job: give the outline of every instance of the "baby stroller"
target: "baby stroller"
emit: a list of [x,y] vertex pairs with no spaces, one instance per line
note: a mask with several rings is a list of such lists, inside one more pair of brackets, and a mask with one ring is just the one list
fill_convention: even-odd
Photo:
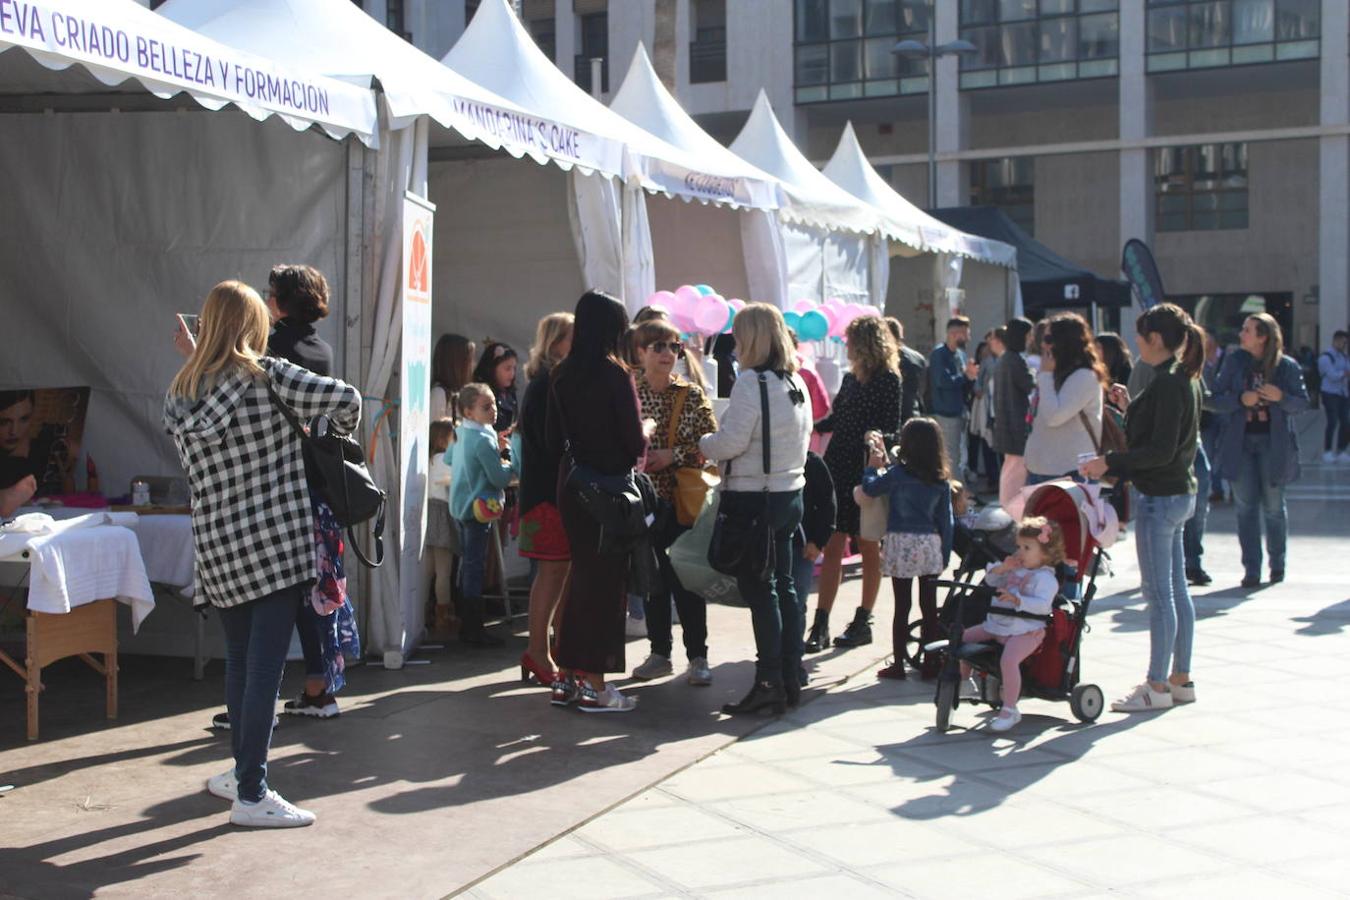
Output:
[[[999,608],[999,614],[1034,619],[1047,623],[1042,645],[1022,664],[1023,696],[1054,701],[1068,701],[1072,715],[1085,724],[1096,720],[1104,708],[1104,694],[1097,685],[1081,683],[1081,645],[1104,554],[1102,543],[1114,543],[1114,518],[1109,534],[1101,532],[1098,508],[1107,501],[1098,495],[1098,489],[1065,480],[1044,483],[1030,490],[1023,513],[1028,516],[1043,516],[1057,523],[1063,532],[1071,566],[1060,567],[1060,586],[1051,615],[1043,616]],[[941,613],[948,637],[928,645],[925,650],[944,654],[935,697],[937,730],[948,731],[953,710],[962,703],[985,703],[996,709],[1001,707],[999,674],[1002,645],[995,642],[965,644],[961,638],[965,628],[985,620],[995,590],[980,584],[972,584],[973,571],[962,578],[938,583],[949,591]],[[969,663],[980,690],[980,700],[959,699],[960,663]],[[1066,588],[1076,585],[1078,600],[1066,597]],[[985,550],[994,546],[986,541]]]

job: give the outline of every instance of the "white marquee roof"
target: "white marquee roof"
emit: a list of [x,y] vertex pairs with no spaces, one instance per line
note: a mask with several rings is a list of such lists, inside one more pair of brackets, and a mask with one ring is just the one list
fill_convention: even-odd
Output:
[[929,251],[951,253],[988,263],[1015,268],[1017,263],[1017,250],[1006,243],[964,233],[932,217],[911,203],[889,185],[866,159],[850,121],[845,127],[833,156],[823,170],[824,175],[854,196],[880,211],[885,218],[884,231],[894,238]]
[[[109,89],[132,80],[163,100],[185,93],[203,107],[215,110],[231,104],[258,120],[276,116],[299,130],[318,125],[337,139],[353,133],[368,144],[374,142],[377,129],[376,99],[366,88],[322,76],[322,70],[295,62],[293,52],[255,54],[238,48],[245,44],[213,40],[153,13],[131,0],[28,0],[22,3],[0,3],[0,54],[18,46],[47,70],[59,71],[78,65]],[[46,78],[28,74],[6,79],[0,89],[7,93],[68,93],[69,83],[57,85]]]

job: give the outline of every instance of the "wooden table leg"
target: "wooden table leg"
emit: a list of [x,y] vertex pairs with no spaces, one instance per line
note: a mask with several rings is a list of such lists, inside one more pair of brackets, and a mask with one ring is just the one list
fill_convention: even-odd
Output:
[[[78,655],[97,672],[105,677],[107,718],[117,718],[117,656],[116,601],[109,599],[78,607],[67,614],[29,613],[27,624],[26,690],[28,694],[28,740],[37,740],[39,732],[39,693],[43,688],[40,678],[41,670],[52,662],[68,656]],[[89,653],[100,653],[104,657],[101,665]]]

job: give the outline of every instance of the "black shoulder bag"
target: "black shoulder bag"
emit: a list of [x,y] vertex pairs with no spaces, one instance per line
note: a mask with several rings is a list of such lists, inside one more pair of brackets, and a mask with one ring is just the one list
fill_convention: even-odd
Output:
[[[775,563],[773,530],[768,519],[769,507],[768,477],[771,461],[767,372],[760,372],[758,378],[761,404],[762,464],[766,479],[761,502],[756,504],[734,492],[722,491],[708,549],[708,562],[712,568],[722,574],[764,581],[772,576]],[[723,469],[728,480],[732,471],[730,460]]]
[[[363,449],[353,436],[336,430],[326,416],[316,417],[309,429],[305,428],[298,416],[280,396],[269,377],[266,387],[273,402],[294,429],[300,440],[311,485],[331,509],[338,524],[346,528],[351,548],[361,562],[369,568],[378,568],[384,560],[383,536],[386,516],[387,494],[375,484],[367,467]],[[372,519],[376,558],[373,562],[363,553],[352,531],[352,527]]]

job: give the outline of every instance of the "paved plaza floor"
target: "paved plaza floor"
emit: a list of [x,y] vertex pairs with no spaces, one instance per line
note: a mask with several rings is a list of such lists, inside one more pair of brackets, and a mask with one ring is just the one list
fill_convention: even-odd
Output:
[[[747,612],[721,606],[711,610],[716,685],[698,690],[673,679],[639,687],[640,708],[632,715],[596,717],[550,709],[541,689],[519,685],[510,647],[499,653],[432,652],[432,664],[393,672],[367,667],[353,672],[340,720],[285,720],[276,735],[271,778],[280,790],[321,817],[312,829],[262,833],[229,827],[224,804],[201,791],[203,779],[228,767],[228,742],[202,728],[221,702],[220,666],[197,684],[186,660],[125,659],[121,720],[102,722],[100,683],[76,661],[54,667],[44,707],[43,742],[24,742],[19,684],[0,680],[0,783],[18,786],[0,797],[0,898],[265,896],[326,891],[359,897],[588,898],[652,897],[1119,896],[1322,897],[1350,890],[1344,808],[1350,800],[1350,770],[1343,765],[1350,724],[1334,693],[1350,653],[1350,468],[1311,466],[1291,493],[1290,579],[1280,586],[1240,591],[1232,507],[1215,508],[1206,562],[1217,583],[1196,592],[1200,615],[1194,669],[1200,700],[1192,706],[1140,717],[1105,713],[1096,725],[1078,725],[1063,704],[1024,701],[1025,719],[1013,734],[995,737],[980,727],[986,716],[961,707],[951,734],[936,734],[929,684],[877,682],[872,673],[888,649],[883,644],[814,658],[813,690],[800,710],[779,720],[733,721],[715,711],[746,689],[753,651]],[[1113,575],[1102,580],[1084,650],[1084,676],[1114,698],[1141,679],[1147,656],[1147,621],[1129,540],[1113,551]],[[857,581],[846,586],[835,617],[843,624],[857,601]],[[889,634],[889,599],[883,596],[876,631]],[[632,641],[629,666],[640,660],[646,643]]]

